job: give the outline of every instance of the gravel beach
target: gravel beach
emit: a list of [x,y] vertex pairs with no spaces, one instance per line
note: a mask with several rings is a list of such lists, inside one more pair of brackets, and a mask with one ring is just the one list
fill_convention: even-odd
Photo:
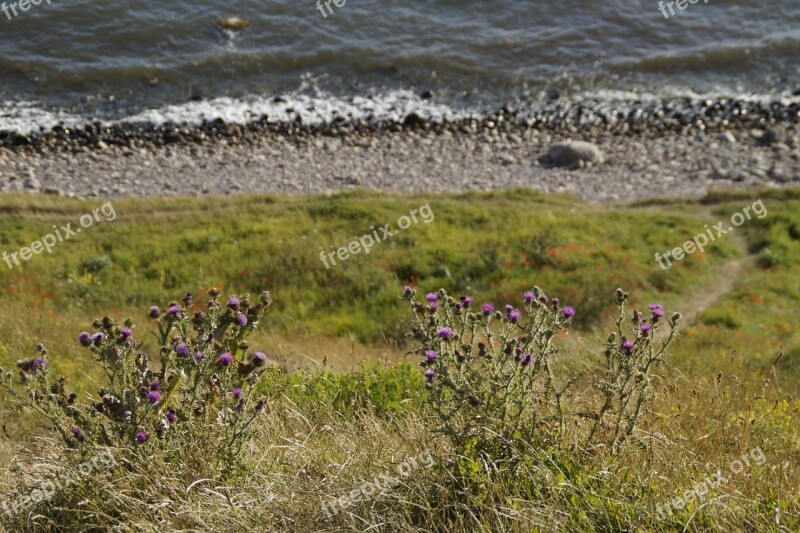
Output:
[[[558,123],[547,117],[510,117],[502,112],[481,119],[451,124],[429,124],[422,117],[408,116],[402,123],[374,125],[341,123],[323,126],[253,124],[244,126],[213,122],[197,127],[166,125],[134,129],[89,127],[75,131],[60,129],[30,138],[8,133],[0,146],[0,192],[26,192],[81,197],[106,197],[271,193],[290,194],[329,193],[357,188],[400,193],[486,191],[525,187],[551,193],[565,193],[595,203],[623,203],[650,197],[698,197],[714,186],[755,187],[800,184],[800,131],[796,128],[795,109],[778,119],[751,114],[747,120],[730,121],[718,116],[701,122],[685,117],[675,121],[643,119],[632,113],[629,121],[596,120],[589,126],[562,116]],[[602,162],[561,166],[547,157],[552,144],[569,139],[592,142],[602,154]]]

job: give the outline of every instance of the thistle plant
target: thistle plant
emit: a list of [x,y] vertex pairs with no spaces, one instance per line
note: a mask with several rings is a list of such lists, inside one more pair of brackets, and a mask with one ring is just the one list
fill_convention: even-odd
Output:
[[605,365],[602,374],[593,381],[602,396],[585,412],[575,412],[564,404],[565,391],[578,379],[559,380],[554,369],[554,359],[562,349],[554,342],[558,334],[566,330],[576,313],[574,308],[562,305],[557,298],[550,298],[537,287],[525,293],[519,309],[507,304],[502,312],[489,303],[476,308],[472,297],[464,296],[456,301],[443,290],[427,294],[424,302],[417,301],[415,289],[406,286],[404,296],[410,303],[413,314],[412,335],[419,345],[413,352],[422,357],[423,375],[427,382],[429,406],[435,415],[435,431],[447,436],[458,454],[476,453],[495,460],[515,457],[515,444],[535,445],[543,449],[563,443],[566,428],[581,419],[592,419],[588,432],[587,447],[592,448],[604,443],[615,455],[633,433],[644,414],[644,407],[651,398],[650,384],[653,371],[664,359],[675,337],[681,317],[676,313],[669,320],[670,332],[664,339],[660,332],[665,323],[663,306],[651,303],[648,317],[636,310],[628,320],[624,306],[630,297],[619,288],[617,292],[618,317],[616,321],[617,331],[610,336],[605,351]]
[[559,351],[554,341],[557,334],[565,330],[576,311],[571,306],[562,307],[557,297],[550,299],[537,287],[526,293],[520,309],[509,305],[501,312],[488,303],[476,308],[473,298],[465,295],[456,301],[443,290],[427,294],[424,302],[417,301],[415,290],[407,287],[403,295],[410,303],[414,316],[412,334],[420,346],[413,352],[421,356],[429,393],[429,404],[436,417],[435,431],[447,436],[459,454],[488,455],[496,459],[515,456],[514,443],[522,440],[546,445],[560,438],[564,427],[563,395],[569,384],[559,383],[554,374],[552,361]]
[[213,441],[217,465],[230,469],[237,465],[252,422],[265,406],[265,400],[256,398],[256,388],[266,363],[266,356],[260,352],[251,353],[246,339],[259,324],[272,299],[266,290],[257,301],[232,296],[224,303],[218,302],[219,292],[213,288],[204,309],[193,312],[192,296],[187,294],[178,302],[171,302],[163,313],[158,307],[150,307],[149,315],[155,322],[158,347],[157,364],[153,365],[134,334],[135,323],[129,319],[120,324],[110,316],[93,322],[94,332],[82,332],[77,339],[88,351],[105,376],[105,383],[95,396],[81,401],[76,393],[67,391],[64,378],[52,377],[45,348],[39,344],[37,358],[17,362],[20,380],[16,383],[11,372],[4,375],[3,384],[19,408],[33,410],[46,418],[70,448],[105,446],[128,448],[145,455],[154,446],[177,457],[199,442]]
[[[617,454],[621,446],[634,432],[644,413],[643,409],[652,396],[651,382],[653,370],[663,361],[671,344],[674,340],[682,317],[679,313],[673,314],[668,321],[664,319],[665,313],[661,304],[649,304],[649,315],[634,309],[629,319],[624,307],[630,296],[621,289],[617,289],[618,315],[616,321],[616,331],[609,335],[605,350],[605,366],[603,374],[595,381],[595,386],[601,393],[604,402],[587,417],[594,420],[587,439],[587,446],[593,447],[599,444],[607,445],[613,454]],[[660,330],[668,323],[670,332],[665,336],[660,334]]]

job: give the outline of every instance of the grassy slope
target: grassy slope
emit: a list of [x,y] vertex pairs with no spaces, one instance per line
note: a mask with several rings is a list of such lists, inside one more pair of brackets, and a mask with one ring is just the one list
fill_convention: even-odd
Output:
[[[586,319],[582,347],[592,349],[608,326],[606,295],[619,284],[633,291],[639,305],[656,299],[677,310],[716,283],[721,268],[738,253],[728,240],[664,273],[653,262],[653,253],[675,247],[710,223],[727,217],[760,196],[771,214],[736,231],[756,256],[755,267],[742,273],[733,288],[687,328],[659,382],[648,428],[659,436],[651,454],[633,448],[615,464],[559,462],[560,478],[498,478],[491,481],[508,506],[474,503],[457,513],[459,502],[448,501],[434,468],[376,502],[360,505],[330,522],[320,513],[320,502],[395,468],[399,457],[415,455],[431,443],[417,416],[422,394],[415,368],[367,369],[355,374],[274,375],[270,396],[292,402],[302,417],[284,416],[279,408],[266,421],[258,447],[280,450],[281,457],[256,464],[243,486],[270,486],[272,500],[265,503],[259,491],[245,490],[242,497],[257,503],[246,513],[228,513],[208,494],[173,494],[180,515],[156,513],[112,502],[115,486],[132,486],[131,497],[146,503],[148,486],[133,479],[95,487],[98,511],[127,514],[124,519],[155,528],[155,520],[167,520],[171,527],[262,528],[288,518],[297,528],[359,529],[361,517],[376,523],[376,511],[404,528],[474,524],[467,516],[480,516],[486,527],[515,524],[608,530],[649,524],[653,528],[775,529],[775,516],[790,528],[798,528],[798,481],[800,409],[794,399],[800,394],[800,335],[797,315],[800,299],[800,193],[765,191],[748,195],[721,194],[708,198],[705,206],[670,202],[627,209],[602,209],[526,192],[437,198],[431,204],[437,221],[417,226],[327,272],[319,261],[319,249],[338,246],[429,201],[425,198],[391,197],[356,194],[329,198],[120,201],[115,204],[120,218],[59,247],[52,256],[36,257],[19,272],[0,271],[4,291],[0,305],[0,340],[6,344],[5,362],[40,339],[50,346],[57,369],[80,379],[80,353],[72,339],[96,315],[112,309],[115,316],[132,315],[144,325],[143,307],[216,284],[231,292],[271,289],[278,305],[271,325],[279,334],[261,338],[288,352],[313,353],[328,347],[328,336],[347,335],[365,343],[400,339],[405,310],[395,295],[410,278],[424,288],[444,287],[500,303],[519,300],[517,294],[535,282],[576,305]],[[95,204],[35,197],[0,197],[0,249],[12,250],[37,238],[53,223],[67,223]],[[665,523],[653,518],[653,508],[703,480],[706,462],[721,468],[758,444],[764,450],[768,463],[732,479],[714,505],[689,507]],[[358,344],[357,353],[369,358],[371,344]],[[107,264],[92,275],[82,265]],[[281,435],[295,435],[289,446]],[[771,365],[782,350],[781,365]]]
[[[510,302],[535,282],[579,308],[583,326],[595,323],[609,307],[608,293],[621,284],[641,298],[675,299],[671,295],[708,284],[714,269],[735,251],[724,242],[703,256],[694,256],[664,273],[657,267],[652,254],[674,247],[703,223],[686,215],[593,208],[570,200],[523,192],[512,193],[435,197],[389,197],[357,193],[332,197],[121,200],[115,203],[117,221],[100,223],[57,247],[51,255],[35,256],[21,267],[10,271],[0,262],[0,336],[13,353],[28,350],[39,341],[60,348],[68,358],[77,357],[77,348],[71,340],[96,317],[106,313],[116,317],[131,316],[144,326],[147,307],[192,291],[202,304],[203,292],[213,285],[227,292],[258,292],[269,287],[277,303],[269,329],[289,337],[344,337],[367,343],[403,340],[405,309],[397,297],[406,283],[473,294],[478,301]],[[47,233],[53,225],[73,222],[101,202],[80,202],[46,197],[0,196],[0,250],[14,251]],[[369,256],[357,255],[327,271],[319,258],[320,251],[346,246],[350,241],[429,202],[436,218],[431,224],[420,223],[374,247]]]

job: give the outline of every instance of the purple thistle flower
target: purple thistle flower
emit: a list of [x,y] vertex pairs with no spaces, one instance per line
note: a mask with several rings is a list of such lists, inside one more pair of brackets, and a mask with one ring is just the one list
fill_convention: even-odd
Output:
[[174,422],[177,418],[177,413],[173,410],[169,410],[166,414],[166,418],[170,423]]
[[426,351],[425,354],[426,362],[428,363],[432,363],[438,359],[438,354],[434,351]]
[[233,359],[233,358],[231,354],[226,352],[221,354],[218,359],[218,363],[224,366],[226,366],[231,363],[232,363]]
[[543,294],[539,297],[539,301],[544,304],[547,304],[548,302],[549,301],[547,296]]
[[663,307],[659,304],[651,304],[650,303],[649,308],[654,319],[654,320],[663,317],[665,313]]
[[429,308],[431,312],[435,312],[440,308],[440,304],[437,302],[431,302],[429,306]]
[[237,317],[237,321],[241,327],[245,327],[248,323],[248,319],[247,318],[244,314],[240,313],[239,313]]
[[193,357],[197,361],[199,361],[203,359],[203,355],[201,351],[200,350],[196,350]]
[[99,346],[105,338],[105,335],[101,332],[99,332],[92,335],[92,340],[95,346]]
[[159,392],[155,390],[151,390],[147,395],[147,399],[149,400],[151,404],[156,404],[160,402],[161,400],[161,396]]
[[186,295],[182,298],[182,302],[187,306],[191,304],[193,297],[191,293],[186,293]]
[[148,437],[147,433],[143,431],[139,431],[136,435],[136,441],[139,443],[143,443],[147,441],[149,437]]
[[520,361],[520,362],[523,366],[527,366],[531,363],[532,359],[532,358],[531,354],[527,353],[525,353],[522,357]]
[[475,300],[470,296],[466,296],[466,295],[461,297],[461,301],[463,302],[464,306],[465,307],[469,308],[470,304]]
[[508,304],[504,306],[506,307],[505,308],[506,314],[510,313],[513,309],[514,309],[512,305]]
[[426,295],[426,300],[429,302],[437,302],[439,298],[437,293],[431,292]]
[[79,428],[75,427],[72,427],[70,431],[74,438],[80,442],[82,442],[85,438],[82,432]]
[[649,324],[642,324],[639,329],[640,329],[644,337],[647,337],[652,328]]
[[150,383],[150,388],[152,391],[156,391],[160,390],[160,384],[158,380],[155,380]]
[[574,317],[576,313],[575,309],[571,306],[565,306],[563,309],[563,314],[566,319],[570,319]]
[[257,367],[263,366],[266,362],[267,361],[267,357],[264,353],[260,352],[256,352],[253,357],[252,361],[254,366]]
[[37,358],[33,360],[33,365],[32,367],[34,371],[40,370],[41,369],[47,365],[47,361],[42,357],[37,357]]
[[168,311],[168,315],[173,316],[175,316],[179,314],[182,310],[182,308],[178,305],[173,305],[169,307]]
[[127,328],[123,328],[120,330],[120,334],[123,340],[127,340],[132,334],[132,330],[131,329],[126,327]]
[[529,303],[534,300],[535,296],[533,292],[531,291],[526,291],[523,295],[524,299],[526,303]]
[[553,297],[555,298],[552,298],[551,303],[553,310],[556,311],[559,309],[560,305],[560,301],[557,297]]
[[443,339],[448,339],[452,337],[453,335],[453,331],[448,327],[443,327],[438,330],[437,335],[439,337]]
[[235,388],[232,390],[232,394],[234,398],[234,399],[238,400],[241,398],[242,394],[242,390],[239,388]]
[[240,300],[235,296],[230,296],[228,302],[228,307],[232,309],[236,309],[238,308],[240,304]]
[[149,309],[149,316],[154,319],[158,318],[159,314],[160,316],[160,311],[158,307],[156,306],[151,306]]
[[629,353],[634,350],[634,343],[631,342],[626,339],[625,338],[621,344],[621,348],[625,351]]
[[254,408],[254,412],[256,413],[260,413],[264,410],[266,402],[266,400],[264,399],[259,399],[255,407]]
[[187,357],[189,354],[189,347],[184,343],[180,343],[175,347],[175,351],[178,356],[181,357]]
[[480,403],[480,402],[475,396],[473,393],[469,393],[468,396],[468,403],[473,407],[477,407]]
[[521,315],[520,311],[516,309],[510,309],[512,310],[508,311],[507,316],[508,320],[512,322],[512,323],[516,323],[519,319]]
[[490,303],[487,303],[483,304],[482,309],[483,314],[487,316],[491,315],[494,310],[494,306]]
[[436,371],[432,369],[429,368],[423,372],[423,374],[429,383],[433,382],[434,379],[436,375]]
[[86,346],[90,346],[92,342],[92,338],[88,332],[82,332],[79,336],[78,338],[81,345]]

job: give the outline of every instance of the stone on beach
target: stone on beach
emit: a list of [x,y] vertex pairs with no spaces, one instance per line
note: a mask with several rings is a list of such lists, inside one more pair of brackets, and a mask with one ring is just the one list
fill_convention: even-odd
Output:
[[596,164],[603,162],[604,156],[600,149],[594,143],[582,141],[566,141],[551,145],[548,154],[551,159],[556,163],[560,165],[569,165],[578,163],[582,161]]

